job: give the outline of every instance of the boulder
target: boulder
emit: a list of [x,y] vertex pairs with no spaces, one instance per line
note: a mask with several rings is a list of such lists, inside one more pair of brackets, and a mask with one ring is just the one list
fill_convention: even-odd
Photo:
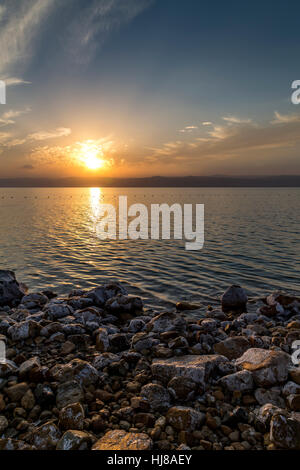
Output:
[[86,432],[75,430],[69,430],[64,433],[62,437],[59,441],[56,447],[56,450],[70,451],[87,450],[89,449],[92,441],[91,435]]
[[8,330],[8,334],[14,342],[15,341],[24,341],[24,340],[38,336],[41,329],[40,325],[36,322],[32,320],[28,320],[17,323],[11,326]]
[[116,450],[127,451],[139,450],[140,451],[151,450],[153,446],[153,442],[148,436],[147,434],[141,433],[129,433],[122,430],[114,430],[106,433],[101,439],[96,442],[92,448],[92,450],[99,451],[103,450],[106,451]]
[[24,287],[17,282],[14,272],[7,270],[0,270],[0,306],[13,305],[13,306],[18,304],[26,293],[26,291]]
[[186,355],[188,356],[177,357],[173,357],[165,359],[154,359],[151,368],[153,375],[160,380],[166,383],[168,383],[172,377],[178,376],[190,379],[198,385],[205,387],[206,383],[210,376],[217,367],[220,364],[229,360],[225,357],[220,355]]
[[204,424],[205,420],[205,414],[197,411],[193,408],[182,406],[175,406],[170,408],[167,414],[167,420],[170,425],[178,431],[186,431],[191,432],[195,430]]
[[248,370],[244,370],[223,377],[217,382],[228,390],[228,391],[233,392],[237,391],[242,392],[251,391],[254,387],[254,383],[253,378],[251,372],[247,371]]
[[280,448],[292,450],[300,450],[300,420],[295,418],[289,417],[282,413],[278,412],[272,417],[270,427],[270,441]]
[[32,436],[32,443],[36,448],[38,450],[55,450],[61,436],[61,433],[57,427],[53,422],[48,422],[38,428],[34,432]]
[[187,325],[185,320],[179,315],[175,313],[171,312],[163,312],[152,319],[147,325],[147,330],[156,333],[162,333],[166,332],[171,331],[185,332]]
[[244,369],[251,371],[256,384],[261,387],[269,387],[286,381],[288,377],[288,369],[291,363],[291,360],[289,355],[281,351],[270,350],[266,350],[258,348],[253,348],[247,350],[236,362],[236,364]]
[[85,415],[83,407],[80,403],[74,403],[62,408],[59,414],[59,428],[66,430],[84,430],[84,421]]
[[215,344],[214,347],[215,352],[224,356],[231,360],[236,359],[242,356],[247,349],[251,348],[251,344],[248,339],[242,336],[234,336],[222,341]]
[[222,310],[225,312],[228,311],[246,311],[248,299],[247,295],[244,289],[238,285],[233,285],[228,288],[222,296],[221,299]]
[[170,397],[168,391],[162,386],[154,383],[150,383],[142,387],[141,396],[146,399],[149,403],[152,410],[157,411],[162,411],[168,409],[170,406]]

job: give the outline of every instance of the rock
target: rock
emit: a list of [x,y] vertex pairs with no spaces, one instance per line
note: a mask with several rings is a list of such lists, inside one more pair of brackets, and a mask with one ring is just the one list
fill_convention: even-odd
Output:
[[[14,363],[10,361],[10,362],[0,363],[0,379],[2,379],[9,376],[10,375],[12,375],[17,372],[17,367]],[[1,380],[0,382],[1,384]]]
[[198,304],[194,304],[189,302],[183,301],[176,303],[176,309],[179,311],[188,311],[200,309],[202,305]]
[[109,336],[109,341],[110,347],[113,353],[116,353],[124,351],[129,349],[129,342],[127,338],[126,334],[121,333],[117,333]]
[[227,289],[221,298],[222,310],[226,312],[227,311],[246,311],[248,299],[247,295],[244,289],[237,285],[233,285]]
[[136,318],[135,318],[130,321],[129,328],[128,328],[130,332],[135,333],[139,332],[140,331],[144,330],[146,324],[145,323],[142,319]]
[[223,377],[217,382],[231,392],[237,391],[242,392],[251,391],[254,387],[254,383],[253,378],[251,372],[247,371],[248,370],[244,370]]
[[33,450],[32,446],[29,445],[23,441],[9,438],[7,439],[1,439],[0,437],[0,451],[22,451]]
[[66,406],[75,403],[83,401],[84,395],[81,387],[78,382],[74,381],[70,381],[62,384],[57,388],[56,402],[58,409],[64,408]]
[[166,332],[171,331],[185,332],[187,325],[185,320],[179,315],[172,312],[163,312],[157,316],[152,319],[147,325],[147,330],[156,333],[162,333]]
[[102,328],[101,328],[97,330],[96,341],[96,350],[102,353],[108,351],[110,346],[109,339],[109,337],[106,329]]
[[48,303],[49,300],[47,296],[41,293],[33,293],[26,295],[22,298],[21,302],[22,306],[26,309],[34,309],[38,308],[41,309],[44,305]]
[[138,297],[133,297],[120,294],[108,300],[105,304],[106,309],[114,314],[127,313],[135,315],[141,313],[143,310],[143,304],[142,300]]
[[140,332],[134,335],[132,339],[132,343],[131,346],[134,350],[138,352],[142,352],[146,350],[152,350],[155,346],[159,344],[159,340],[150,336],[146,333]]
[[38,357],[33,357],[25,361],[20,365],[19,370],[19,375],[21,379],[25,379],[29,374],[32,369],[36,368],[40,368],[40,361]]
[[292,381],[288,381],[284,386],[282,390],[282,394],[286,397],[289,395],[294,394],[300,394],[300,385]]
[[287,403],[290,409],[297,412],[300,412],[300,394],[292,394],[288,396],[286,400],[287,400]]
[[134,433],[126,432],[122,430],[115,430],[107,432],[100,440],[98,440],[91,449],[98,451],[103,450],[107,451],[114,450],[125,450],[129,451],[136,450],[142,451],[147,450],[151,450],[153,445],[152,441],[146,434],[142,433]]
[[142,387],[141,396],[145,398],[149,403],[152,410],[156,411],[160,411],[167,410],[170,406],[170,397],[168,391],[160,385],[151,383]]
[[46,406],[51,405],[55,401],[55,397],[53,391],[50,386],[42,383],[39,383],[36,388],[34,393],[35,397],[37,403],[42,406]]
[[99,307],[103,307],[107,301],[108,300],[112,298],[117,296],[119,294],[126,296],[127,292],[125,288],[118,283],[108,283],[103,286],[95,288],[85,294],[85,296],[92,299],[94,305],[98,306]]
[[75,430],[70,430],[65,432],[62,437],[59,441],[56,447],[56,450],[70,451],[79,450],[89,450],[92,440],[91,435],[86,432]]
[[279,413],[277,412],[281,410],[276,406],[272,404],[268,403],[264,405],[256,412],[257,416],[257,420],[261,423],[267,428],[270,424],[272,418],[275,413]]
[[26,292],[24,287],[17,282],[14,272],[6,270],[0,270],[0,306],[13,305],[18,304]]
[[87,362],[80,359],[73,359],[69,364],[58,365],[53,367],[50,372],[54,380],[60,382],[64,382],[74,380],[78,381],[81,385],[88,386],[97,383],[99,379],[99,375],[97,369]]
[[183,401],[192,399],[194,395],[196,388],[196,383],[192,380],[188,378],[182,379],[182,377],[178,376],[172,378],[168,384],[168,390],[172,397],[176,400]]
[[72,315],[73,311],[72,307],[58,300],[54,300],[50,303],[49,303],[46,309],[47,317],[48,315],[49,320],[54,321],[58,319]]
[[253,348],[247,350],[236,362],[237,365],[241,366],[245,369],[251,371],[255,382],[258,386],[267,387],[281,383],[286,381],[288,377],[288,370],[291,360],[289,355],[281,351],[267,350],[257,348]]
[[31,389],[29,389],[22,398],[21,401],[21,406],[26,410],[30,411],[35,405],[35,397]]
[[73,430],[84,430],[84,421],[85,415],[83,407],[80,403],[73,403],[61,409],[59,416],[59,426],[61,429],[68,430],[72,429]]
[[210,376],[220,363],[229,361],[226,357],[218,355],[186,355],[188,356],[174,357],[166,359],[154,359],[151,368],[153,375],[166,383],[168,383],[172,377],[179,376],[193,380],[196,384],[205,387]]
[[283,399],[281,396],[280,390],[259,388],[257,389],[256,389],[254,394],[257,401],[260,405],[271,404],[272,404],[279,407],[284,407],[285,404]]
[[5,416],[1,415],[0,416],[0,438],[2,434],[5,430],[6,430],[9,425],[9,424]]
[[8,334],[14,342],[15,341],[21,341],[38,336],[41,328],[39,324],[36,322],[32,320],[28,320],[12,325],[8,330]]
[[59,441],[61,434],[59,430],[55,424],[51,422],[48,422],[38,428],[34,432],[32,436],[32,442],[36,449],[41,450],[55,450],[56,446]]
[[214,345],[214,349],[216,353],[224,356],[231,360],[236,359],[242,356],[247,349],[251,348],[251,344],[248,339],[242,336],[234,336],[236,337],[231,337],[223,341],[219,342]]
[[192,408],[181,406],[173,406],[168,412],[166,417],[169,424],[178,431],[193,431],[203,425],[205,421],[205,414],[199,412]]
[[29,388],[28,384],[26,383],[19,383],[17,384],[12,386],[8,388],[7,388],[6,392],[11,402],[17,402],[21,400],[24,395],[25,395]]
[[272,417],[270,427],[270,441],[277,446],[281,448],[292,450],[300,450],[300,421],[296,419],[287,417],[279,412]]

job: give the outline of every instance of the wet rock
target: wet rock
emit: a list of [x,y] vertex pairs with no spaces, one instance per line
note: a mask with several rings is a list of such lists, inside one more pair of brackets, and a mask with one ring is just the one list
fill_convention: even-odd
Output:
[[17,282],[14,272],[6,270],[0,270],[0,306],[13,305],[17,305],[20,301],[26,292],[24,287]]
[[84,430],[84,421],[85,415],[83,407],[80,403],[73,403],[61,409],[59,416],[59,426],[61,429],[68,430],[72,429],[73,430]]
[[30,320],[26,321],[25,321],[18,323],[15,324],[8,329],[8,334],[14,342],[15,341],[21,341],[38,336],[41,329],[40,325],[37,322]]
[[141,313],[143,310],[143,304],[142,300],[138,297],[133,297],[120,294],[108,300],[105,304],[106,309],[114,314],[128,313],[134,315]]
[[108,300],[120,294],[126,296],[127,292],[125,288],[118,283],[108,283],[103,286],[95,288],[85,294],[85,297],[91,298],[93,302],[93,304],[99,307],[103,307]]
[[109,337],[109,336],[106,329],[102,328],[101,327],[98,331],[97,329],[96,340],[96,347],[97,351],[102,352],[102,353],[108,351],[110,346]]
[[224,341],[219,342],[214,345],[215,352],[224,356],[231,360],[236,359],[242,356],[247,349],[251,348],[251,344],[248,339],[242,336],[237,336],[228,338]]
[[59,430],[55,424],[51,422],[48,422],[36,429],[37,430],[33,433],[32,440],[33,445],[39,450],[55,450],[57,444],[58,444],[61,434]]
[[53,380],[60,382],[64,382],[72,380],[76,380],[82,385],[86,386],[97,383],[99,379],[99,375],[97,370],[90,364],[86,361],[79,359],[73,359],[70,363],[62,365],[58,365],[53,367],[50,372]]
[[271,404],[272,404],[279,407],[284,407],[285,405],[283,398],[282,399],[280,390],[260,388],[256,389],[254,394],[257,401],[260,405]]
[[283,414],[277,413],[272,417],[270,427],[270,441],[280,448],[292,450],[300,450],[300,423],[299,419],[290,418]]
[[135,334],[132,339],[132,347],[135,351],[140,352],[147,350],[152,350],[155,346],[159,344],[159,340],[150,336],[146,333],[141,332]]
[[78,382],[74,381],[70,381],[62,384],[57,388],[56,402],[58,409],[64,408],[66,406],[75,403],[83,401],[84,397],[83,391],[81,387]]
[[129,331],[132,333],[136,333],[141,331],[144,330],[145,326],[146,326],[145,322],[141,319],[137,318],[130,320],[129,329]]
[[253,348],[247,350],[236,362],[237,365],[241,366],[245,369],[251,371],[256,384],[262,387],[272,386],[286,381],[288,377],[288,371],[291,361],[289,355],[281,351],[266,350],[257,348]]
[[28,391],[29,387],[27,383],[19,383],[17,384],[12,386],[8,388],[7,388],[6,392],[11,402],[16,402],[20,401],[27,391]]
[[151,383],[142,387],[141,396],[145,398],[150,404],[152,410],[157,411],[162,411],[168,409],[170,406],[170,397],[168,391],[160,385]]
[[127,451],[136,450],[142,451],[145,450],[151,450],[153,445],[152,441],[146,434],[142,433],[129,433],[122,430],[114,430],[106,433],[101,439],[96,442],[92,448],[92,450],[104,450],[108,451],[113,450],[129,450]]
[[58,319],[72,315],[73,311],[72,307],[58,300],[53,300],[52,302],[48,304],[46,311],[49,320],[54,321]]
[[192,380],[188,378],[183,379],[179,376],[180,377],[173,377],[168,384],[168,390],[171,396],[176,400],[183,401],[192,399],[194,395],[196,388],[196,383]]
[[52,404],[55,400],[55,396],[53,391],[50,386],[42,383],[39,383],[36,388],[34,392],[35,398],[37,403],[42,406],[47,406]]
[[177,406],[170,408],[167,414],[167,419],[168,423],[178,431],[193,431],[203,425],[205,421],[205,414],[199,412],[192,408],[181,406]]
[[19,375],[21,379],[23,379],[27,377],[33,368],[40,368],[41,365],[38,357],[33,357],[25,361],[20,365],[19,370]]
[[185,320],[179,315],[172,312],[163,312],[152,319],[147,325],[147,330],[156,333],[162,333],[170,331],[185,332],[187,325]]
[[9,438],[6,439],[0,439],[0,451],[20,451],[33,450],[37,450],[23,441]]
[[237,391],[242,392],[251,391],[254,387],[254,383],[253,378],[251,372],[244,370],[223,377],[217,382],[231,392]]
[[243,288],[237,285],[233,285],[227,289],[221,298],[222,310],[226,312],[227,311],[246,311],[247,304],[248,300],[247,294]]
[[56,447],[56,450],[70,451],[87,450],[89,449],[91,445],[92,439],[91,435],[86,432],[75,430],[70,430],[65,432],[62,437],[59,441]]
[[186,355],[188,356],[174,357],[166,359],[154,359],[151,368],[153,375],[166,383],[168,383],[172,377],[177,376],[193,380],[196,384],[205,387],[210,376],[220,363],[229,361],[224,356],[216,355]]
[[22,298],[21,302],[22,306],[26,309],[40,309],[45,305],[47,304],[49,300],[47,296],[41,293],[33,293],[26,295]]
[[9,425],[9,424],[5,416],[1,415],[0,416],[0,437],[5,430],[6,430]]
[[196,310],[202,307],[201,306],[200,304],[194,304],[189,302],[183,301],[176,303],[176,309],[179,311],[187,311]]

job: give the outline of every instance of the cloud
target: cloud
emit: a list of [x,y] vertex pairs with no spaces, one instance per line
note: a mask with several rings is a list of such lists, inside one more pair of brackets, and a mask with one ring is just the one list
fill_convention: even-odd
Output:
[[274,116],[275,114],[275,119],[270,123],[275,124],[283,124],[296,122],[300,122],[300,115],[295,114],[285,115],[278,113],[280,112],[275,111]]
[[198,129],[198,126],[190,125],[191,126],[186,126],[185,128],[180,130],[179,132],[183,133],[187,132],[191,132]]
[[232,124],[248,124],[252,122],[252,120],[250,119],[242,119],[235,116],[224,116],[222,119],[227,122],[231,123]]
[[[21,64],[31,56],[34,50],[34,41],[39,30],[42,22],[47,16],[51,7],[56,3],[55,0],[29,0],[20,2],[19,0],[4,0],[2,7],[2,22],[0,30],[0,74],[7,73],[13,69],[16,64]],[[25,82],[14,79],[10,84],[18,84]]]
[[40,141],[57,138],[70,136],[69,135],[72,133],[71,129],[62,127],[63,128],[58,128],[53,131],[41,131],[28,135],[28,140]]
[[212,122],[208,121],[205,121],[203,122],[202,123],[203,126],[208,126],[212,125]]
[[32,83],[21,78],[15,77],[7,77],[9,78],[4,78],[4,81],[7,87],[12,86],[22,85],[26,84],[30,84]]
[[102,47],[113,31],[117,30],[124,24],[128,23],[152,4],[155,0],[92,0],[83,7],[79,15],[71,22],[67,32],[67,46],[74,59],[79,63],[85,63],[90,60],[98,49]]
[[209,132],[207,137],[200,137],[189,142],[183,141],[174,141],[168,142],[157,148],[152,149],[152,153],[149,157],[149,161],[154,162],[163,162],[169,164],[183,160],[190,164],[194,162],[200,162],[214,161],[214,166],[221,160],[227,160],[234,159],[237,164],[237,159],[247,155],[247,161],[253,164],[260,154],[261,155],[272,157],[275,150],[284,149],[297,149],[300,145],[300,119],[287,119],[283,122],[281,121],[282,126],[267,125],[261,126],[253,125],[251,121],[242,125],[230,123],[228,126],[216,126]]
[[27,108],[23,110],[11,110],[4,113],[0,118],[0,127],[6,127],[4,126],[15,124],[15,119],[21,116],[21,115],[29,113],[32,110],[29,108]]
[[30,164],[26,164],[22,166],[19,168],[26,170],[33,170],[36,168],[32,165]]

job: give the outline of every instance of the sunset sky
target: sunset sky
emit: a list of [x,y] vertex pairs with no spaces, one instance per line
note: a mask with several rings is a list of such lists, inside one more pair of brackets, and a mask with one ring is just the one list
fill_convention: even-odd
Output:
[[299,60],[300,48],[300,5],[298,1],[246,1],[234,0],[211,2],[190,0],[0,0],[0,78],[7,84],[7,105],[0,104],[0,177],[81,176],[95,175],[123,177],[161,175],[245,175],[300,174],[300,107],[291,103],[291,83],[300,78]]

